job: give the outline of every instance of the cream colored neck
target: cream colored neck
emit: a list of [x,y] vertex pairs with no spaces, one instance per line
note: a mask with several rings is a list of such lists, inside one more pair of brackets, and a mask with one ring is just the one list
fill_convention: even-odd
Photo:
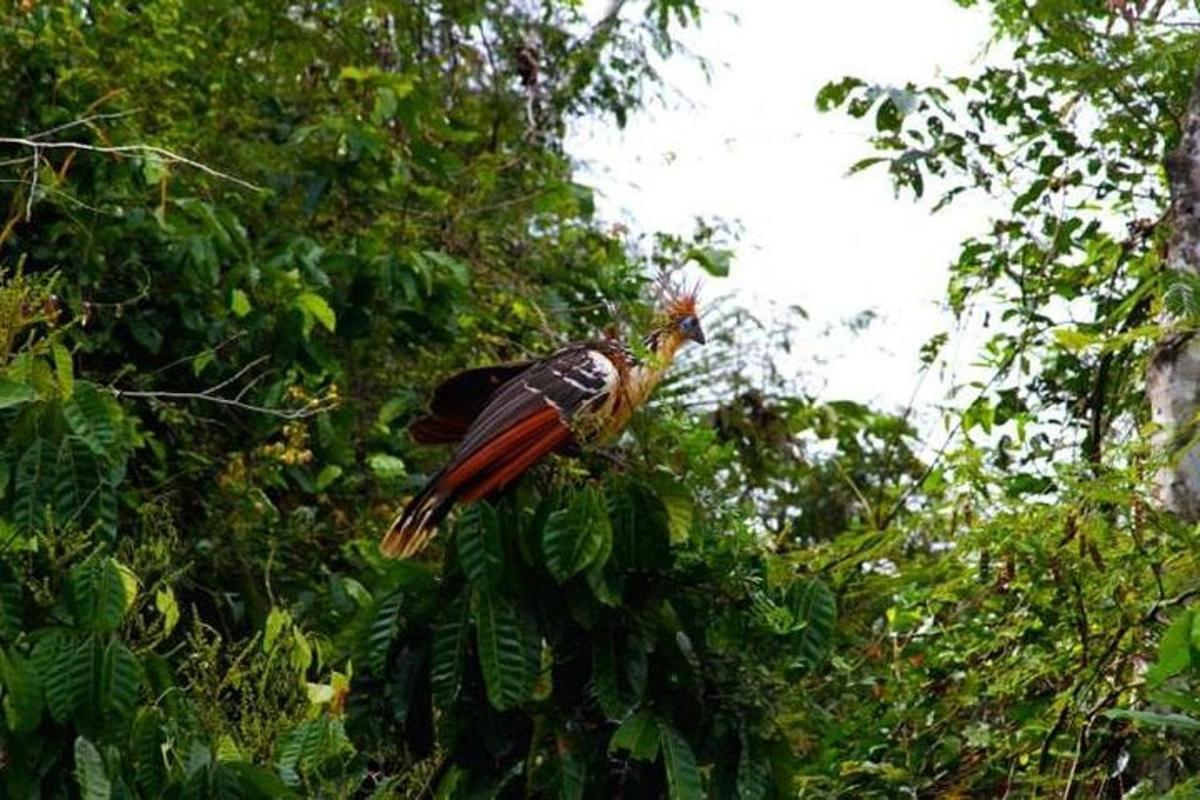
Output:
[[629,378],[629,393],[632,404],[637,405],[643,403],[658,384],[673,361],[676,353],[684,338],[673,328],[663,328],[652,332],[642,341],[651,351],[651,356],[631,370]]

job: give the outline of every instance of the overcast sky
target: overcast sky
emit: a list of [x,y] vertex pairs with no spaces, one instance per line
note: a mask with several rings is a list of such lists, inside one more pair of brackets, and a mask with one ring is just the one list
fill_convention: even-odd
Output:
[[[969,196],[936,215],[905,197],[896,200],[882,170],[846,177],[847,167],[869,153],[864,126],[838,113],[817,114],[813,99],[823,83],[849,74],[885,84],[930,81],[938,75],[978,70],[989,33],[986,13],[963,9],[950,0],[840,0],[826,3],[711,0],[701,28],[683,34],[688,48],[712,62],[711,83],[687,57],[669,62],[663,71],[673,99],[634,118],[623,132],[609,122],[585,125],[573,135],[569,150],[582,159],[585,180],[597,189],[600,214],[638,230],[692,231],[694,216],[719,217],[740,223],[743,231],[732,276],[709,289],[735,288],[741,301],[760,310],[774,302],[804,306],[812,318],[793,345],[801,354],[794,364],[808,376],[807,386],[825,399],[850,398],[896,409],[908,404],[918,383],[920,345],[950,322],[940,307],[949,265],[962,240],[986,227],[991,199]],[[869,308],[880,316],[870,329],[855,337],[840,323]],[[945,390],[932,377],[922,388],[918,402],[926,407]],[[837,333],[821,336],[832,325]]]

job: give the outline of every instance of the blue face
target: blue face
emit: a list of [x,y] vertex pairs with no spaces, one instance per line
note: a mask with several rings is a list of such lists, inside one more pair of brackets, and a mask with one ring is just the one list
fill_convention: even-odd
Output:
[[678,321],[677,326],[680,331],[686,338],[701,344],[705,344],[705,337],[699,321],[697,317],[693,315],[689,315],[682,318]]

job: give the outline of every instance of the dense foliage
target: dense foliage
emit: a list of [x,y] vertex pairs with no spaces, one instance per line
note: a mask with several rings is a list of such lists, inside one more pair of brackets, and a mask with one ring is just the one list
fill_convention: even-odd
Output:
[[[382,561],[375,543],[403,499],[418,488],[441,455],[416,449],[404,431],[439,376],[452,369],[546,351],[569,339],[645,329],[654,268],[691,262],[719,276],[729,265],[716,228],[701,226],[693,238],[624,236],[593,219],[590,190],[576,183],[561,140],[576,116],[608,115],[620,123],[654,92],[653,62],[671,53],[671,30],[699,18],[689,0],[658,0],[590,23],[571,2],[166,3],[15,3],[0,17],[2,221],[0,228],[0,542],[1,793],[6,797],[562,796],[766,796],[789,785],[795,762],[783,728],[787,685],[824,667],[836,609],[828,584],[773,557],[756,534],[755,515],[781,517],[753,497],[778,479],[754,445],[768,425],[791,471],[815,470],[791,448],[789,423],[834,419],[803,398],[768,419],[753,404],[768,389],[714,366],[737,361],[729,320],[712,319],[721,358],[683,370],[616,455],[551,463],[516,491],[463,513],[420,563]],[[714,418],[681,399],[703,374],[710,408],[723,386],[743,399]]]
[[[654,272],[684,264],[722,276],[732,257],[719,226],[700,223],[692,236],[611,228],[598,218],[563,146],[569,125],[585,116],[622,123],[656,93],[655,65],[673,54],[676,29],[701,20],[692,0],[617,3],[597,21],[568,0],[222,4],[197,1],[13,3],[0,16],[0,706],[0,797],[776,797],[1192,796],[1197,789],[1200,532],[1156,508],[1146,486],[1163,455],[1150,449],[1142,375],[1154,341],[1200,318],[1194,283],[1162,269],[1169,222],[1161,162],[1177,140],[1200,42],[1196,17],[1176,2],[990,0],[998,53],[979,73],[920,88],[835,80],[816,100],[873,123],[875,152],[853,169],[885,165],[898,191],[1012,194],[1010,213],[966,243],[952,268],[947,302],[962,323],[986,327],[988,378],[959,388],[945,445],[923,464],[907,417],[805,396],[770,360],[787,335],[729,302],[709,307],[709,346],[688,356],[613,451],[548,462],[513,490],[458,513],[421,560],[391,563],[377,555],[378,536],[443,455],[414,446],[404,430],[439,377],[456,368],[545,352],[570,339],[638,333],[650,322]],[[950,331],[924,349],[925,369],[939,369]]]
[[[988,374],[958,389],[958,411],[947,419],[952,437],[922,488],[943,492],[943,499],[901,525],[842,538],[828,549],[845,616],[842,674],[825,679],[816,706],[840,709],[842,725],[810,730],[818,791],[880,797],[904,793],[949,796],[1196,796],[1196,636],[1190,622],[1200,578],[1196,528],[1157,510],[1148,487],[1167,454],[1152,451],[1144,375],[1155,344],[1174,331],[1194,329],[1197,311],[1194,279],[1163,266],[1172,220],[1163,163],[1178,144],[1197,66],[1198,20],[1190,3],[1060,0],[978,2],[992,14],[996,40],[978,72],[929,85],[878,86],[850,77],[827,84],[816,101],[872,123],[874,152],[851,170],[885,167],[898,193],[937,194],[935,211],[967,191],[1011,197],[1008,211],[967,241],[951,270],[946,300],[961,324],[987,332],[981,361]],[[927,366],[940,369],[949,332],[933,337],[925,351]]]

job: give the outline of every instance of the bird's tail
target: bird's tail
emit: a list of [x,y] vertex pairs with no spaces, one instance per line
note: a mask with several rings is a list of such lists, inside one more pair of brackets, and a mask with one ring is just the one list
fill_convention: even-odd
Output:
[[380,550],[385,556],[393,558],[409,558],[420,552],[436,534],[438,525],[449,512],[454,502],[454,496],[439,490],[436,478],[408,503],[381,541]]

